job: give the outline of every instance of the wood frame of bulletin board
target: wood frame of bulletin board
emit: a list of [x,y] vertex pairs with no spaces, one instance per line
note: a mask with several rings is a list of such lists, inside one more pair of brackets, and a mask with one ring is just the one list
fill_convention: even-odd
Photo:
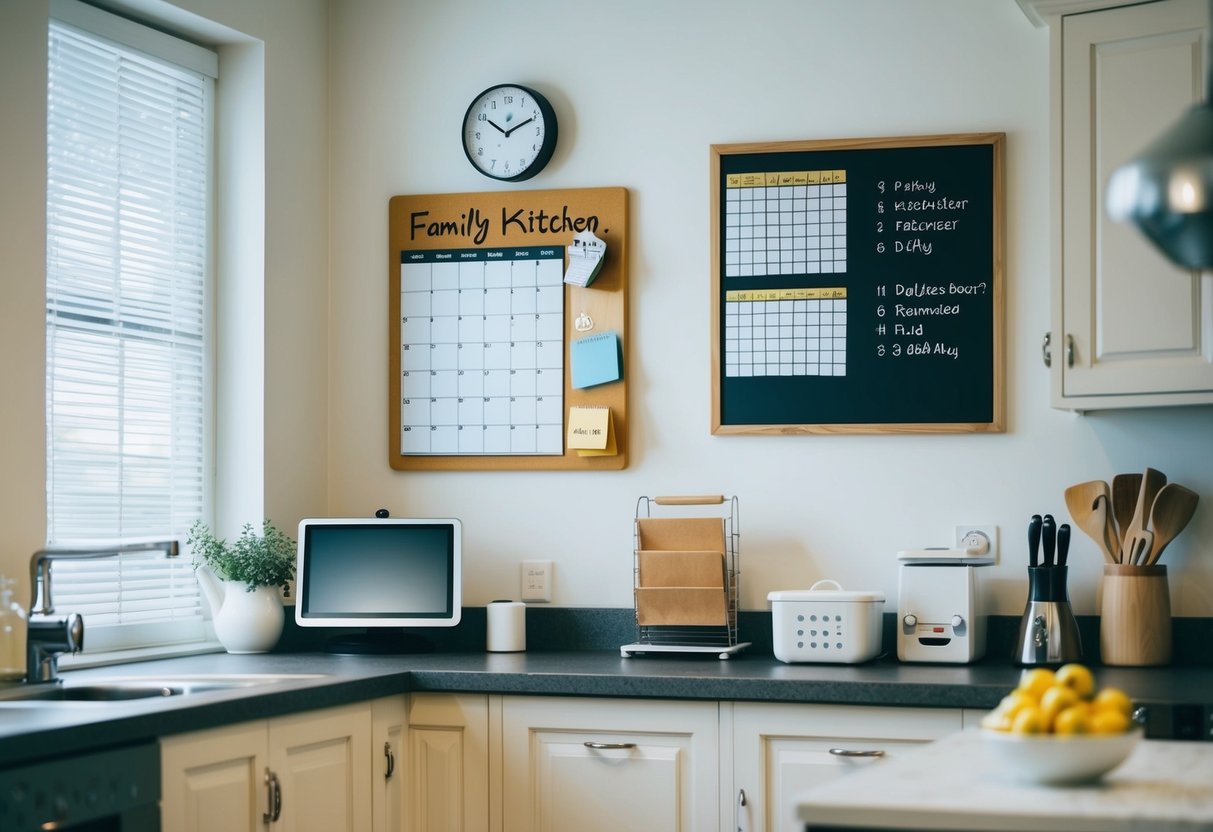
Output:
[[1004,133],[963,134],[717,145],[711,147],[712,343],[712,433],[717,434],[898,434],[1002,432],[1005,424],[1004,290]]
[[[616,470],[627,466],[627,376],[628,334],[627,287],[627,191],[623,187],[537,191],[521,191],[394,196],[389,200],[389,295],[388,299],[389,347],[388,460],[394,470]],[[563,373],[560,432],[562,453],[404,453],[405,419],[402,395],[403,336],[401,288],[404,252],[435,258],[435,250],[468,250],[466,257],[487,256],[490,249],[509,257],[519,250],[551,251],[542,247],[572,247],[575,232],[590,229],[607,244],[601,271],[587,288],[563,283]],[[580,389],[572,388],[570,346],[576,339],[612,331],[618,334],[620,379]],[[569,447],[566,438],[570,407],[609,407],[616,454],[587,456]],[[594,323],[591,331],[577,331],[574,323],[584,312]],[[561,276],[567,268],[567,255],[560,265]]]

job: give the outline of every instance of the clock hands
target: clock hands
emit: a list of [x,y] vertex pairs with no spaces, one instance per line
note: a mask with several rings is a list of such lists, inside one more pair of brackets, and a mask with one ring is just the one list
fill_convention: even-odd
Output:
[[508,130],[503,132],[507,139],[512,133],[523,126],[534,121],[534,117],[531,117],[520,123],[514,126]]
[[507,140],[514,131],[534,121],[534,117],[532,117],[508,129],[503,129],[490,119],[486,119],[487,123],[489,124],[501,133]]

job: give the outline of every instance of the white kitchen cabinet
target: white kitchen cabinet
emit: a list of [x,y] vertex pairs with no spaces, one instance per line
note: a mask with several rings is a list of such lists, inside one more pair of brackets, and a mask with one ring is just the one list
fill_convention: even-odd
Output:
[[1048,350],[1051,354],[1051,397],[1053,406],[1077,410],[1213,403],[1213,276],[1172,266],[1131,224],[1110,221],[1104,206],[1106,185],[1112,172],[1147,146],[1203,96],[1205,50],[1202,43],[1209,15],[1206,0],[1166,0],[1136,5],[1119,2],[1058,3],[1054,0],[1019,0],[1041,12],[1051,29],[1052,213],[1052,319]]
[[721,812],[733,816],[732,823],[725,817],[719,828],[759,832],[790,832],[804,828],[795,816],[795,794],[861,767],[896,758],[915,747],[962,729],[961,710],[942,709],[760,703],[722,704],[722,726],[732,722],[731,749],[722,746],[721,764],[722,778]]
[[263,814],[267,809],[266,794],[269,773],[267,728],[264,721],[169,737],[161,740],[161,824],[164,829],[180,832],[259,832],[264,829]]
[[696,832],[718,828],[718,705],[714,702],[693,702],[541,697],[503,697],[501,723],[502,829],[506,832],[562,832],[566,830],[652,832]]
[[275,832],[362,832],[372,827],[372,704],[368,702],[171,737],[161,740],[162,790],[161,815],[163,828],[185,832],[230,832],[268,830]]
[[371,702],[372,738],[372,832],[402,832],[405,828],[405,814],[407,783],[403,762],[404,758],[407,709],[404,696],[392,696]]
[[480,832],[489,828],[490,791],[489,786],[489,696],[481,694],[418,693],[410,695],[408,702],[407,737],[404,761],[406,829],[412,832]]

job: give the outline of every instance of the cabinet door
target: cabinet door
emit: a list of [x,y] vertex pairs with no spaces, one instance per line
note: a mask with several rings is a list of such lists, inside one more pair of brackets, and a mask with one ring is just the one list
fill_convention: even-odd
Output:
[[727,827],[750,832],[793,832],[804,827],[796,818],[795,794],[864,766],[904,754],[912,748],[962,729],[961,711],[956,710],[747,703],[733,704],[733,737],[732,760],[722,759],[724,769],[732,763],[733,785],[728,799],[736,815],[735,825]]
[[718,706],[714,703],[627,700],[506,697],[502,704],[502,811],[504,832],[545,832],[627,830],[634,832],[697,832],[718,827]]
[[371,702],[372,734],[372,832],[405,832],[404,810],[407,789],[404,763],[406,712],[406,697],[400,694]]
[[264,783],[268,774],[267,735],[264,721],[250,724],[169,737],[161,741],[162,790],[161,807],[161,824],[163,829],[178,832],[261,832],[266,804]]
[[475,832],[489,829],[489,740],[488,699],[487,695],[426,693],[409,696],[404,776],[407,784],[405,807],[406,828],[412,832]]
[[277,832],[364,832],[371,827],[371,720],[369,704],[364,704],[330,709],[274,719],[269,722],[270,769],[278,776],[282,797],[281,816],[272,828]]
[[1205,0],[1163,0],[1159,2],[1061,17],[1059,56],[1055,55],[1055,142],[1060,142],[1060,228],[1055,231],[1060,243],[1060,294],[1055,293],[1053,360],[1055,405],[1080,409],[1213,402],[1213,277],[1173,266],[1130,224],[1110,221],[1104,206],[1106,185],[1111,173],[1146,147],[1203,96],[1203,37],[1208,17]]

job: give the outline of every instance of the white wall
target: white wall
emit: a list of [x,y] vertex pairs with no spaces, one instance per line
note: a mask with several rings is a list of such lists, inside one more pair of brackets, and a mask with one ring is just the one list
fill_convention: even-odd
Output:
[[[631,520],[640,494],[720,492],[740,496],[743,607],[764,608],[767,590],[806,587],[822,576],[896,597],[895,550],[946,542],[953,523],[994,522],[1001,526],[1004,564],[986,572],[998,589],[997,611],[1014,615],[1023,607],[1026,518],[1037,511],[1063,515],[1066,484],[1153,465],[1213,500],[1213,408],[1195,408],[1079,416],[1052,410],[1037,347],[1048,325],[1048,209],[1047,32],[1033,29],[1011,0],[758,0],[745,4],[715,0],[563,0],[504,4],[494,0],[358,0],[326,4],[321,0],[122,0],[125,6],[202,31],[242,59],[263,61],[263,252],[252,271],[224,277],[263,281],[265,374],[259,388],[263,448],[253,449],[266,480],[251,487],[271,518],[287,529],[302,515],[364,514],[385,505],[398,514],[456,514],[465,521],[467,603],[517,594],[519,560],[545,556],[556,561],[555,604],[631,606]],[[992,436],[870,437],[714,437],[710,435],[708,145],[724,142],[994,130],[1008,133],[1008,432]],[[621,473],[397,473],[387,465],[387,199],[394,194],[625,185],[631,192],[630,467]],[[45,532],[42,410],[45,3],[41,0],[0,0],[0,346],[0,572],[22,574]],[[492,83],[512,80],[546,90],[561,118],[561,145],[546,172],[522,186],[497,185],[471,171],[459,147],[459,122],[470,98]],[[1207,505],[1167,553],[1177,613],[1213,616],[1213,521]],[[1095,612],[1100,561],[1092,543],[1076,535],[1071,596],[1078,612]]]
[[[1026,519],[1035,512],[1067,516],[1061,493],[1068,484],[1152,465],[1213,500],[1213,409],[1200,408],[1078,416],[1052,410],[1038,344],[1049,325],[1048,32],[1033,28],[1012,0],[754,0],[618,0],[609,4],[569,0],[415,2],[364,0],[330,4],[331,212],[329,510],[363,516],[384,505],[398,514],[461,516],[465,525],[465,600],[473,605],[518,594],[518,561],[536,556],[555,560],[555,604],[573,606],[631,606],[632,517],[638,495],[720,492],[741,497],[742,607],[765,609],[768,590],[806,587],[823,576],[896,598],[896,550],[946,543],[955,523],[992,522],[1002,527],[1002,564],[983,573],[996,588],[996,612],[1019,614],[1026,594]],[[709,432],[709,145],[714,143],[969,131],[1007,132],[1007,433],[987,436],[713,437]],[[387,200],[395,194],[604,186],[624,185],[631,193],[630,467],[622,472],[392,472],[387,463]],[[501,186],[474,173],[460,150],[459,124],[467,104],[480,90],[503,80],[533,85],[548,94],[560,118],[560,144],[549,168],[528,183]],[[1167,553],[1178,614],[1213,615],[1213,522],[1206,507]],[[1101,560],[1092,542],[1076,532],[1070,592],[1077,612],[1094,613]]]

